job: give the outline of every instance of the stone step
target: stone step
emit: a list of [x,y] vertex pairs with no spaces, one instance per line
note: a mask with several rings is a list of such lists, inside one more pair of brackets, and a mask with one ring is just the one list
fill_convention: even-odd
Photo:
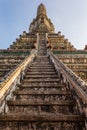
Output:
[[48,113],[64,114],[70,114],[74,113],[73,114],[76,113],[77,114],[76,110],[75,112],[74,112],[73,105],[74,107],[74,103],[73,101],[69,101],[65,100],[67,101],[60,100],[59,102],[55,101],[51,102],[53,100],[48,101],[44,101],[44,99],[42,102],[37,100],[35,103],[34,100],[31,100],[30,102],[27,100],[21,100],[11,101],[7,102],[7,104],[9,108],[9,113],[13,113],[13,114],[21,112],[20,114],[23,113],[30,114],[31,112],[33,116],[33,113],[38,113],[36,112],[40,113],[44,113],[43,112],[47,114]]
[[49,60],[48,62],[40,61],[36,61],[35,63],[35,61],[31,64],[34,65],[50,65],[50,64]]
[[56,75],[27,75],[29,74],[25,75],[25,78],[58,78],[58,76]]
[[39,69],[28,69],[27,72],[55,72],[57,70],[53,69],[49,69],[51,68],[47,69],[41,69],[37,68]]
[[[38,120],[35,115],[35,121],[34,119],[33,121],[34,117],[28,115],[27,119],[26,117],[26,113],[25,115],[22,116],[22,114],[18,119],[18,117],[17,115],[17,119],[15,119],[16,115],[9,115],[9,116],[7,115],[4,117],[3,118],[1,117],[3,121],[1,122],[0,123],[0,130],[83,130],[84,123],[83,120],[85,118],[77,115],[75,115],[71,118],[72,115],[62,118],[63,115],[59,115],[55,120],[54,122],[52,117],[51,119],[49,116],[48,116],[50,119],[49,121],[47,117],[46,120],[40,116],[39,116]],[[70,122],[69,120],[70,117]],[[7,122],[6,120],[7,118]],[[12,118],[12,122],[11,120]],[[59,120],[60,118],[60,122]]]
[[73,106],[75,103],[72,101],[66,101],[68,100],[64,101],[63,100],[57,101],[52,100],[54,101],[48,101],[40,100],[42,101],[38,100],[15,100],[13,101],[7,101],[8,106],[50,106],[48,105],[52,106],[50,105],[55,106]]
[[51,60],[47,58],[45,58],[41,57],[43,58],[39,57],[35,59],[34,62],[37,61],[35,62],[39,62],[43,61],[45,64],[45,62],[49,62]]
[[41,84],[36,83],[38,84],[34,83],[35,84],[23,83],[25,84],[20,84],[16,86],[23,88],[29,87],[27,88],[42,88],[40,87],[47,88],[64,88],[62,89],[66,88],[64,84],[60,84],[50,83],[45,83],[43,84],[39,83]]
[[38,66],[40,67],[36,66],[32,66],[28,68],[31,69],[54,69],[54,67],[52,66],[48,67],[50,66]]
[[55,91],[56,90],[52,91],[54,90],[50,91],[52,90],[46,91],[41,90],[43,91],[39,90],[41,91],[36,90],[38,91],[34,90],[25,91],[17,90],[13,93],[16,95],[70,95],[71,93],[67,91],[68,92],[64,91],[59,91],[57,90]]
[[25,79],[23,81],[23,83],[32,83],[36,82],[34,83],[40,82],[38,83],[43,82],[41,83],[47,82],[51,82],[49,83],[54,82],[59,83],[59,79],[58,78],[54,79],[53,78],[41,79],[31,79],[33,78],[26,80],[28,79]]
[[38,99],[45,100],[56,100],[54,101],[59,100],[64,100],[65,102],[66,99],[70,101],[71,100],[71,96],[69,95],[60,95],[54,94],[56,95],[52,94],[54,95],[50,94],[51,95],[45,94],[40,95],[42,94],[31,94],[33,95],[29,94],[31,95],[25,95],[19,94],[17,95],[16,93],[15,97],[16,95],[15,99],[18,100],[26,100],[30,99],[33,100],[31,99],[36,100],[34,99],[40,100]]
[[68,91],[66,87],[57,87],[59,86],[52,88],[54,87],[47,86],[49,87],[45,87],[39,86],[37,87],[33,86],[33,88],[31,84],[31,86],[25,85],[24,87],[23,85],[18,87],[19,89],[18,90],[28,91],[32,90],[39,91],[43,90],[44,91],[51,91],[49,90],[54,91],[60,91],[58,90],[63,91],[65,92]]
[[35,82],[35,84],[27,84],[17,85],[18,89],[19,90],[28,91],[32,90],[39,91],[43,91],[41,90],[46,91],[51,91],[49,90],[54,91],[64,91],[65,92],[69,90],[63,85],[62,86],[60,85],[61,86],[55,85],[56,86],[51,86],[47,84],[48,85],[45,84],[44,86],[40,84],[38,86]]
[[45,56],[38,56],[34,59],[49,59],[49,56],[47,55]]
[[46,64],[42,65],[44,64],[37,65],[39,64],[34,65],[36,64],[31,64],[32,67],[52,67],[52,65]]
[[40,55],[42,56],[38,55],[35,59],[37,62],[37,60],[41,60],[45,61],[48,60],[49,62],[50,58],[49,57],[45,55],[45,56]]
[[41,71],[36,72],[38,71],[34,72],[36,71],[31,72],[33,71],[29,72],[27,70],[26,75],[28,74],[29,75],[52,75],[56,74],[56,71],[50,71],[46,72],[48,71],[44,72],[45,71],[41,72]]
[[69,114],[71,115],[65,115],[61,114],[61,116],[59,113],[59,115],[51,113],[50,115],[50,113],[46,114],[48,113],[44,113],[38,114],[39,113],[34,114],[32,113],[28,115],[24,114],[17,114],[19,113],[15,114],[3,115],[0,115],[0,121],[4,121],[5,123],[8,122],[16,122],[25,121],[23,122],[27,121],[25,122],[29,121],[28,122],[32,121],[36,122],[40,121],[38,122],[83,122],[84,120],[84,116]]
[[[42,56],[38,58],[35,58],[34,62],[39,62],[39,64],[42,60],[45,64],[45,62],[50,62],[50,59],[48,58],[43,58],[43,56]],[[42,57],[42,58],[41,59],[41,57]]]
[[31,70],[29,69],[33,70],[31,69],[36,70],[44,70],[42,69],[46,70],[45,69],[50,71],[51,70],[55,70],[55,68],[53,67],[30,67],[27,69]]

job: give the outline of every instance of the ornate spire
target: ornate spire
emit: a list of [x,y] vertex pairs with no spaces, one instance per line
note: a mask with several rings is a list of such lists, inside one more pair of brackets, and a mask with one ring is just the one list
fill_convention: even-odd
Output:
[[37,15],[35,19],[34,18],[31,24],[30,23],[29,31],[32,32],[38,32],[41,33],[39,32],[43,33],[46,32],[44,33],[49,33],[50,31],[50,33],[54,32],[54,26],[50,19],[48,17],[46,12],[46,8],[42,3],[38,6],[37,11]]
[[46,6],[45,8],[44,4],[41,3],[38,7],[37,12],[37,16],[42,15],[46,15]]

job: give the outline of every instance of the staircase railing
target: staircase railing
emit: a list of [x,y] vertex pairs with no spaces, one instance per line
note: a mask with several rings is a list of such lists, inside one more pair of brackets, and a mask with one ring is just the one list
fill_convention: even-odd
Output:
[[65,83],[66,87],[69,89],[70,89],[71,92],[74,99],[75,99],[78,109],[79,113],[85,117],[85,122],[86,130],[87,130],[87,86],[85,82],[79,77],[70,69],[65,65],[64,65],[62,61],[58,59],[58,57],[54,55],[51,51],[48,51],[48,53],[50,57],[51,60],[55,66],[56,69],[60,78],[60,81],[64,83]]
[[6,109],[5,111],[6,107],[5,106],[7,100],[10,98],[12,98],[12,92],[14,91],[17,84],[20,84],[20,80],[23,78],[24,72],[27,66],[32,62],[36,55],[36,51],[35,51],[31,54],[18,66],[17,67],[0,85],[0,113],[5,113]]

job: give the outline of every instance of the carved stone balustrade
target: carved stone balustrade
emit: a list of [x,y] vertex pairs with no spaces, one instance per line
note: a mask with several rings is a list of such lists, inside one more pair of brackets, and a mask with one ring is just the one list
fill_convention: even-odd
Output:
[[87,130],[87,88],[86,83],[71,70],[65,65],[62,63],[62,61],[57,58],[53,53],[49,51],[48,54],[49,54],[51,59],[54,64],[57,71],[60,77],[61,82],[62,82],[71,90],[73,98],[75,98],[77,105],[79,113],[84,115],[85,117],[85,125]]
[[6,100],[12,97],[12,93],[15,89],[15,86],[20,83],[20,81],[24,75],[24,72],[28,64],[29,65],[31,63],[34,58],[36,54],[36,50],[35,52],[31,54],[31,55],[26,58],[25,59],[19,66],[17,66],[13,72],[8,75],[10,76],[6,76],[8,77],[2,82],[1,81],[0,88],[0,113],[4,113],[6,111],[5,108]]

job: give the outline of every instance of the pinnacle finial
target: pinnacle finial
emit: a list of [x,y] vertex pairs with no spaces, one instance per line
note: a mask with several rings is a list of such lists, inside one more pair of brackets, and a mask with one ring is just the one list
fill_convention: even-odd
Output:
[[37,16],[42,15],[40,14],[46,15],[46,8],[44,4],[42,3],[38,6],[37,15]]

